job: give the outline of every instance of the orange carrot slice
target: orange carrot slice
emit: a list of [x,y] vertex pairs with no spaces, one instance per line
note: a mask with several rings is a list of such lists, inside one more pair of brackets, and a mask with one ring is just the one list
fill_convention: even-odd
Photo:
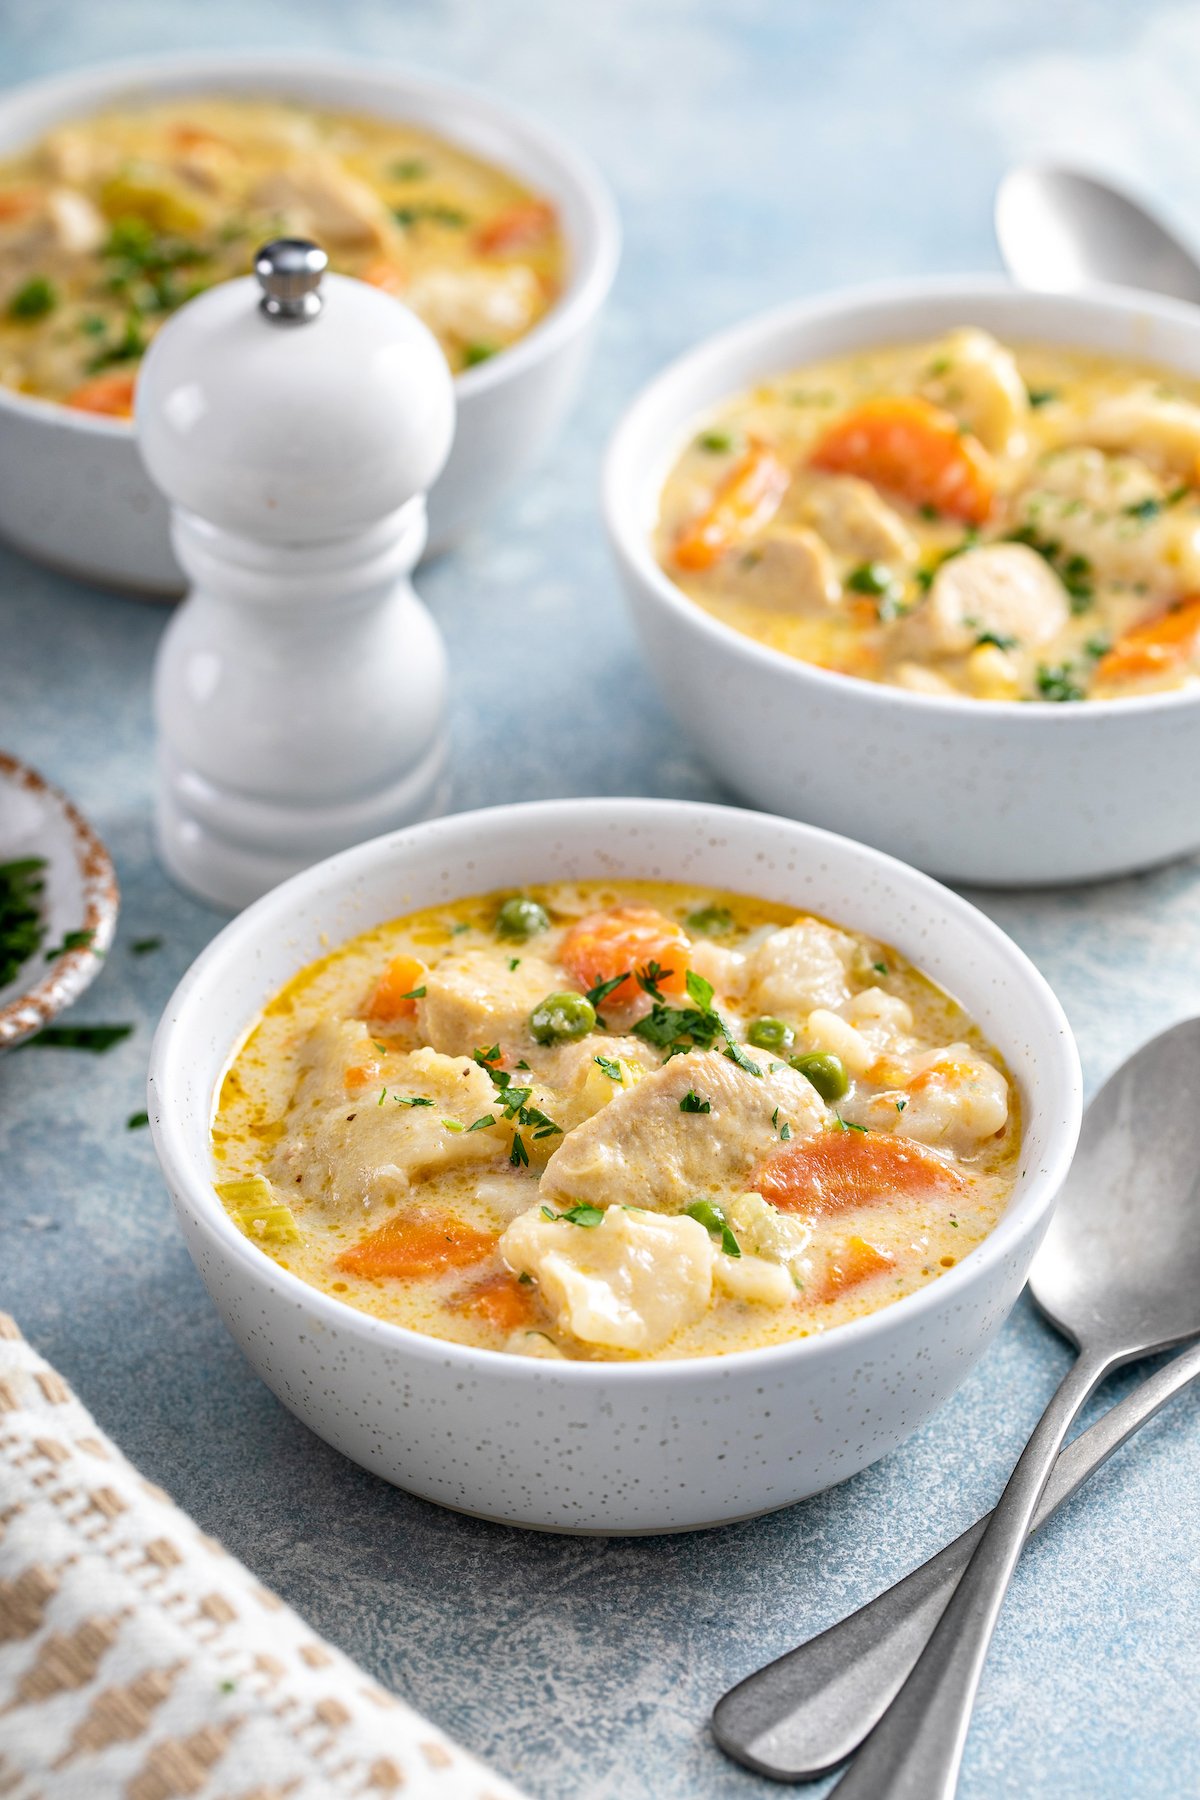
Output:
[[582,918],[566,932],[559,946],[559,960],[583,992],[625,974],[626,978],[606,996],[601,1005],[618,1009],[635,999],[639,990],[631,972],[647,968],[652,961],[662,969],[658,984],[664,993],[685,994],[689,940],[679,925],[651,907],[632,905],[617,907]]
[[394,261],[389,258],[380,257],[372,260],[361,272],[360,278],[367,283],[395,295],[402,295],[406,290],[408,283],[406,272]]
[[966,1187],[961,1175],[931,1150],[915,1140],[878,1132],[843,1131],[837,1128],[802,1139],[762,1162],[751,1176],[750,1186],[778,1208],[815,1218],[835,1215],[860,1206],[955,1194]]
[[718,486],[709,507],[682,528],[673,545],[673,557],[678,567],[691,571],[707,570],[731,550],[761,531],[774,515],[791,480],[791,471],[770,447],[758,440],[753,441]]
[[343,1075],[344,1087],[349,1094],[373,1084],[380,1079],[381,1064],[373,1058],[367,1058],[362,1061],[346,1068]]
[[1095,680],[1101,683],[1116,683],[1165,675],[1183,668],[1195,651],[1200,637],[1200,595],[1184,599],[1167,611],[1130,629],[1096,665]]
[[437,1218],[395,1214],[376,1231],[356,1245],[336,1256],[336,1268],[351,1274],[375,1278],[410,1278],[432,1275],[483,1261],[494,1252],[499,1234],[479,1232],[448,1216]]
[[543,242],[552,232],[557,221],[553,207],[541,199],[519,202],[480,227],[473,235],[473,248],[484,256],[510,255]]
[[817,443],[810,460],[816,469],[859,476],[913,504],[931,506],[943,514],[978,525],[988,518],[992,506],[993,482],[988,454],[974,437],[962,434],[953,416],[919,397],[883,396],[865,402],[835,421]]
[[390,1022],[415,1015],[418,995],[414,992],[424,985],[427,967],[420,959],[408,954],[401,954],[391,960],[380,977],[367,1004],[365,1017],[384,1022]]
[[530,1324],[535,1316],[532,1289],[507,1271],[482,1278],[453,1301],[455,1310],[509,1332]]
[[833,1256],[827,1269],[821,1291],[821,1299],[828,1302],[839,1297],[850,1288],[893,1267],[894,1259],[889,1253],[859,1236],[855,1235],[848,1238],[843,1245]]
[[131,372],[112,372],[91,377],[66,397],[66,405],[95,414],[122,417],[132,417],[136,376]]

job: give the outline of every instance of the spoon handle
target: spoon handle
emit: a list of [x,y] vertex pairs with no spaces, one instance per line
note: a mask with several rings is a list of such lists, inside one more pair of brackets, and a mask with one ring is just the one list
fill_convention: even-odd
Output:
[[[713,1712],[712,1731],[721,1750],[751,1769],[780,1781],[803,1781],[827,1773],[849,1757],[883,1715],[917,1661],[987,1525],[986,1516],[921,1566],[840,1622],[745,1678],[722,1697]],[[1035,1513],[1031,1530],[1036,1531],[1113,1454],[1179,1392],[1200,1376],[1200,1344],[1195,1344],[1151,1375],[1061,1452]]]
[[1081,1354],[1056,1390],[1023,1451],[961,1579],[904,1686],[833,1791],[844,1800],[953,1800],[977,1687],[996,1622],[1040,1498],[1070,1424],[1111,1363],[1111,1358]]

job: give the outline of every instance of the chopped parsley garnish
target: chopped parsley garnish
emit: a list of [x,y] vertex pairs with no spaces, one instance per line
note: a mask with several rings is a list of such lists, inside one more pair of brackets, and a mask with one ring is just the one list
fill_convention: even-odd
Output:
[[81,320],[79,329],[84,336],[102,336],[106,329],[105,319],[98,315],[90,315]]
[[513,956],[508,961],[508,968],[511,973],[519,967],[521,958]]
[[41,917],[40,902],[44,887],[45,858],[29,857],[0,864],[0,989],[6,986],[16,977],[24,963],[40,948],[45,935]]
[[789,1121],[784,1120],[779,1128],[779,1136],[781,1141],[786,1142],[793,1137]]
[[90,948],[95,934],[92,929],[78,929],[65,933],[61,943],[44,952],[44,960],[48,962],[55,961],[61,956],[72,951]]
[[499,353],[499,346],[481,342],[474,342],[464,346],[463,353],[464,367],[469,368],[476,366],[490,359]]
[[1159,515],[1163,510],[1166,503],[1163,499],[1148,496],[1121,508],[1124,515],[1140,521],[1147,521]]
[[711,1114],[711,1104],[708,1100],[703,1098],[693,1089],[689,1089],[683,1096],[679,1103],[679,1109],[682,1113],[691,1114]]
[[628,979],[631,971],[624,972],[591,988],[586,994],[586,998],[596,1014],[596,1022],[600,1027],[605,1027],[605,1021],[601,1015],[599,1009],[602,1002]]
[[699,1223],[712,1235],[719,1236],[723,1252],[732,1258],[741,1258],[740,1247],[734,1234],[728,1223],[724,1210],[714,1202],[702,1199],[694,1202],[685,1209],[687,1215]]
[[141,956],[152,953],[161,948],[163,941],[161,937],[155,936],[149,936],[133,940],[129,947],[130,953],[136,956]]
[[444,1128],[453,1133],[462,1133],[465,1129],[464,1125],[460,1121],[449,1118],[442,1118],[441,1122]]
[[867,1128],[860,1124],[844,1119],[840,1113],[834,1112],[838,1128],[844,1132],[851,1131],[863,1134],[867,1134]]
[[45,276],[33,276],[17,289],[9,301],[8,312],[12,319],[30,322],[46,317],[57,306],[58,296],[54,286]]
[[982,631],[976,638],[976,647],[993,646],[1002,651],[1009,651],[1019,647],[1019,639],[1013,635],[990,631]]
[[930,502],[923,502],[917,508],[918,515],[924,520],[931,522],[939,520],[941,516],[938,508]]
[[427,160],[419,157],[410,157],[398,161],[391,166],[390,173],[392,178],[398,181],[413,181],[423,179],[429,174],[430,166]]
[[132,1131],[148,1127],[149,1121],[148,1112],[143,1110],[132,1113],[126,1121],[126,1129]]
[[692,1049],[712,1050],[724,1039],[724,1054],[747,1073],[761,1077],[761,1068],[751,1060],[737,1043],[731,1029],[713,1007],[714,990],[709,982],[694,971],[686,971],[687,994],[693,1004],[689,1007],[674,1007],[662,997],[655,976],[665,975],[653,962],[647,971],[638,971],[638,982],[653,999],[651,1011],[632,1026],[632,1033],[665,1052],[668,1059]]
[[518,1130],[514,1135],[509,1160],[513,1167],[528,1166],[529,1162],[528,1153]]
[[1102,636],[1096,636],[1088,639],[1083,646],[1085,653],[1093,659],[1098,660],[1109,654],[1113,646],[1111,640]]
[[733,913],[728,908],[711,904],[700,908],[687,915],[685,922],[690,930],[709,936],[723,935],[732,930],[734,923]]
[[470,923],[466,921],[461,921],[454,924],[450,929],[450,935],[453,936],[459,935],[468,931],[472,928]]
[[734,435],[729,429],[711,429],[700,433],[696,440],[697,446],[708,453],[719,454],[731,452],[735,448],[736,440]]
[[401,1096],[392,1095],[394,1102],[400,1106],[409,1108],[432,1107],[434,1103],[432,1098],[416,1095]]
[[1039,389],[1027,389],[1028,401],[1031,408],[1038,409],[1054,401],[1060,397],[1060,391],[1053,388],[1041,388]]
[[415,202],[392,207],[392,215],[396,222],[405,228],[423,222],[431,222],[458,229],[464,228],[469,222],[467,214],[460,209],[441,202]]
[[876,561],[859,564],[846,575],[844,585],[853,592],[870,596],[880,596],[890,592],[894,583],[892,572],[885,564]]
[[1093,571],[1090,559],[1076,552],[1063,557],[1063,547],[1058,540],[1042,538],[1032,525],[1025,525],[1009,534],[1009,541],[1023,544],[1044,558],[1048,562],[1067,590],[1072,614],[1077,615],[1087,611],[1094,600]]
[[1039,696],[1048,702],[1061,703],[1081,701],[1085,698],[1085,691],[1073,678],[1073,666],[1069,661],[1054,665],[1040,664],[1037,669],[1036,680]]
[[596,1228],[602,1224],[604,1217],[603,1211],[595,1206],[580,1203],[560,1213],[556,1213],[553,1208],[543,1204],[541,1208],[542,1215],[552,1222],[565,1222],[587,1229]]
[[398,997],[401,999],[417,999],[426,997],[427,988],[422,985]]
[[888,966],[885,962],[877,961],[871,964],[873,971],[884,977],[888,976],[889,972]]
[[473,1121],[466,1129],[468,1133],[478,1131],[497,1124],[496,1116],[490,1112]]
[[476,1049],[472,1058],[488,1075],[497,1091],[497,1099],[501,1104],[503,1118],[508,1121],[516,1120],[518,1129],[515,1133],[510,1160],[515,1164],[528,1163],[528,1157],[520,1135],[520,1128],[532,1128],[535,1140],[562,1134],[562,1128],[537,1107],[529,1105],[532,1094],[531,1086],[513,1086],[510,1072],[494,1066],[500,1059],[500,1050],[498,1044],[484,1050]]
[[899,1114],[905,1110],[908,1103],[906,1098],[903,1098],[895,1102],[895,1108]]
[[130,1024],[71,1025],[49,1025],[25,1042],[24,1048],[37,1047],[77,1049],[95,1053],[103,1053],[133,1034],[134,1027]]
[[595,1063],[609,1079],[619,1082],[624,1081],[620,1062],[597,1054],[593,1059]]

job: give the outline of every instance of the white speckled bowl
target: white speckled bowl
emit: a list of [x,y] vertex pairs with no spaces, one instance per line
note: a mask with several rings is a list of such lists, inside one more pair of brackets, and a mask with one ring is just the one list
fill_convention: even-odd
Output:
[[[592,165],[557,137],[483,92],[378,61],[334,55],[272,51],[170,55],[102,65],[24,85],[0,94],[0,157],[19,150],[58,124],[119,103],[207,92],[280,95],[420,124],[503,168],[548,196],[558,209],[569,253],[564,291],[543,320],[512,348],[456,377],[457,432],[449,462],[431,494],[429,554],[443,550],[494,505],[506,487],[539,456],[560,426],[583,372],[596,319],[616,271],[620,230],[610,192]],[[88,579],[149,594],[178,594],[184,584],[169,543],[167,507],[143,470],[131,423],[87,414],[0,387],[0,534],[32,557]]]
[[[197,960],[169,1003],[153,1043],[148,1102],[154,1141],[190,1251],[213,1300],[251,1364],[290,1410],[353,1460],[425,1498],[500,1521],[548,1529],[614,1533],[662,1532],[718,1524],[781,1507],[844,1479],[894,1448],[953,1393],[997,1331],[1018,1295],[1073,1154],[1080,1121],[1080,1069],[1073,1039],[1057,999],[1025,956],[984,915],[922,875],[876,852],[816,829],[747,812],[682,802],[613,799],[525,804],[452,817],[371,841],[314,867],[271,892],[230,924]],[[819,1338],[718,1358],[635,1365],[543,1361],[445,1343],[359,1313],[282,1270],[234,1227],[213,1189],[209,1127],[225,1067],[260,1008],[297,970],[341,940],[396,915],[467,894],[538,881],[625,876],[709,883],[797,905],[891,942],[959,997],[1005,1057],[1021,1094],[1026,1149],[1011,1205],[990,1238],[927,1288]]]
[[859,348],[929,338],[960,324],[980,325],[1013,342],[1059,343],[1155,361],[1200,376],[1200,309],[1132,290],[1097,288],[1085,295],[1027,293],[998,278],[952,277],[882,284],[787,306],[708,340],[667,368],[636,399],[616,431],[605,466],[605,505],[609,533],[647,661],[681,727],[733,788],[764,808],[851,834],[947,878],[1006,886],[1091,880],[1152,865],[1200,848],[1194,772],[1200,760],[1200,695],[1195,691],[1072,705],[931,697],[824,671],[762,646],[701,610],[660,569],[650,544],[662,485],[673,462],[701,420],[722,400],[783,371]]

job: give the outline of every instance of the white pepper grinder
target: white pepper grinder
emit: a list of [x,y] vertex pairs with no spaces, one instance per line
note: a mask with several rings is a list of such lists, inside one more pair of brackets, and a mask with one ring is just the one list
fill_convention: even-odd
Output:
[[262,247],[252,276],[213,287],[180,310],[154,340],[138,381],[135,418],[145,466],[172,505],[172,541],[191,588],[163,636],[155,673],[159,854],[177,882],[218,905],[238,909],[296,871],[349,844],[430,815],[445,806],[446,666],[441,634],[409,582],[426,537],[426,492],[446,462],[454,432],[453,380],[433,334],[395,299],[358,281],[326,273],[325,252],[305,239],[279,239]]

